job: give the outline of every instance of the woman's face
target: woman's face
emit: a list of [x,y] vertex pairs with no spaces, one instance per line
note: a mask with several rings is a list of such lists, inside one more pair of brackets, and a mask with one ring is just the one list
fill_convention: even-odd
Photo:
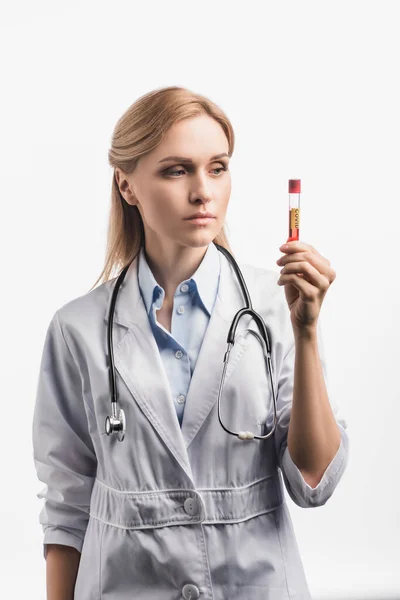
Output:
[[[194,247],[206,246],[215,238],[223,227],[231,190],[231,178],[229,169],[228,141],[222,128],[217,121],[207,115],[199,115],[176,123],[171,126],[163,140],[155,150],[140,158],[133,173],[125,175],[116,167],[116,176],[121,193],[127,202],[137,205],[143,220],[147,244],[154,242],[158,245],[163,245],[163,240],[169,240],[180,245]],[[212,212],[216,217],[202,225],[197,225],[186,219],[197,212]],[[181,157],[166,159],[170,156]],[[222,155],[216,159],[214,155]]]

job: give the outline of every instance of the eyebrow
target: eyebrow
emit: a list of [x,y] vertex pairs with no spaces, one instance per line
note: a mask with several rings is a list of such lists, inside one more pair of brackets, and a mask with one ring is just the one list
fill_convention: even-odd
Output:
[[[180,162],[184,162],[193,164],[193,160],[187,157],[177,156],[169,156],[160,160],[159,163],[164,162],[170,160],[174,160]],[[221,153],[211,157],[210,160],[214,160],[223,157],[228,157],[230,156],[226,153]]]

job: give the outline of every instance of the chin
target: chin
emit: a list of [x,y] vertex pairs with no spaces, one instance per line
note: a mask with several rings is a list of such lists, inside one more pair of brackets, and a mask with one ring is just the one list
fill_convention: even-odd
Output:
[[177,241],[179,240],[182,244],[182,245],[195,248],[206,247],[213,241],[220,232],[221,228],[218,223],[218,226],[194,227],[192,230],[188,229],[182,233],[181,229],[172,233],[171,237]]
[[195,248],[199,248],[208,246],[216,237],[217,233],[209,232],[201,232],[197,231],[196,233],[188,236],[182,241],[187,246]]

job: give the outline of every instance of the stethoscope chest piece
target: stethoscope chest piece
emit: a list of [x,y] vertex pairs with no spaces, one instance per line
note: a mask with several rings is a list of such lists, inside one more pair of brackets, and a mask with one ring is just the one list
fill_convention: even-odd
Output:
[[125,437],[126,427],[126,422],[125,415],[123,409],[119,409],[116,418],[114,415],[106,417],[105,422],[105,430],[108,436],[109,435],[115,432],[118,432],[118,439],[121,443]]

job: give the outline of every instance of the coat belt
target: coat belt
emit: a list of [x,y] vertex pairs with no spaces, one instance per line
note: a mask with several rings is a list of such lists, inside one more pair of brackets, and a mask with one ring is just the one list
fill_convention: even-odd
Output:
[[139,492],[135,491],[123,491],[113,488],[96,478],[93,486],[90,505],[90,516],[115,527],[131,529],[142,529],[175,525],[234,523],[247,520],[251,518],[274,510],[285,502],[279,472],[240,487],[218,488],[172,489]]

